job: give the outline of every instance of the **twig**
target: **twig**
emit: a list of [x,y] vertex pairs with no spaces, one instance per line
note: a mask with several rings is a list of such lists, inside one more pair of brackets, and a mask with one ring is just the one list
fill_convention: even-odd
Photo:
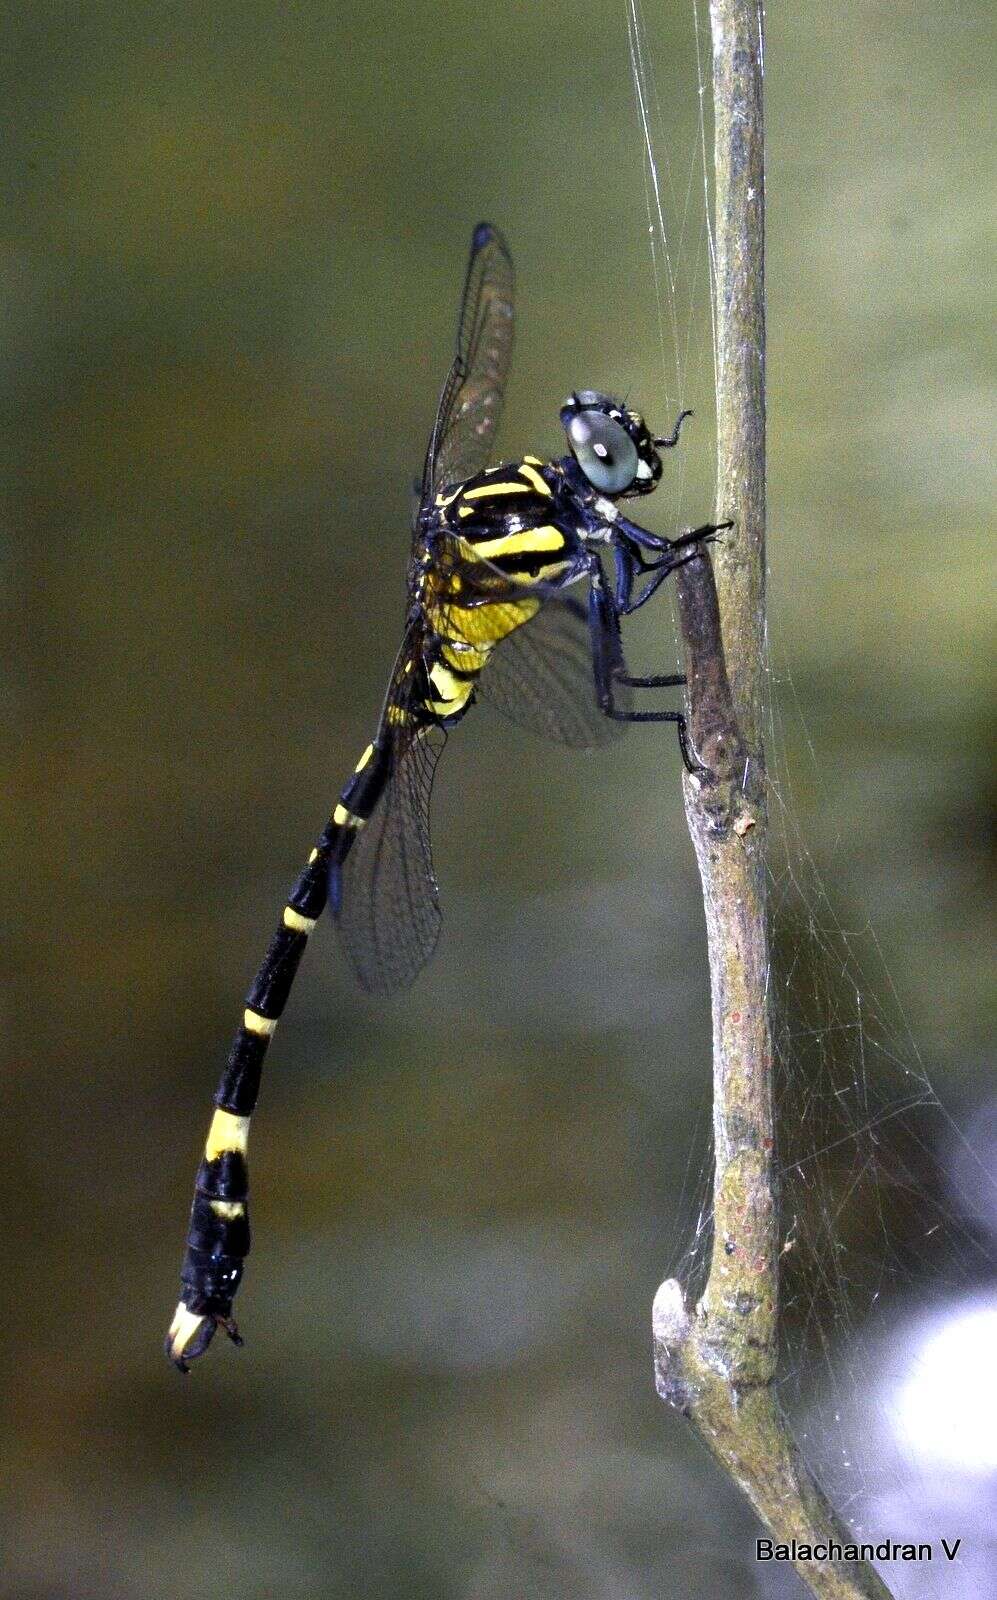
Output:
[[[765,507],[762,66],[762,19],[757,0],[711,0],[715,113],[718,382],[718,521],[732,517],[736,528],[717,545],[716,582],[705,550],[678,571],[678,598],[689,688],[692,741],[709,776],[685,778],[686,812],[703,886],[712,994],[715,1158],[712,1255],[706,1290],[694,1308],[678,1281],[662,1283],[654,1305],[655,1368],[658,1392],[687,1416],[779,1544],[854,1543],[796,1448],[774,1392],[779,1296],[779,1251],[768,986],[769,964],[764,861],[766,818],[761,720],[765,659]],[[888,1600],[889,1591],[872,1566],[864,1562],[797,1561],[796,1569],[814,1596]]]

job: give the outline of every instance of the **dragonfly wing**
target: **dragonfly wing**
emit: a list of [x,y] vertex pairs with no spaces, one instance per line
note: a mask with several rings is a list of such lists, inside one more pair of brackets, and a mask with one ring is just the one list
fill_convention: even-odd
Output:
[[385,994],[408,988],[436,949],[442,920],[431,852],[429,809],[435,766],[447,736],[440,727],[428,726],[411,732],[404,730],[393,738],[391,775],[382,802],[358,837],[344,864],[334,915],[350,962],[362,988],[372,993]]
[[[537,734],[573,748],[589,748],[614,741],[627,725],[607,717],[598,707],[587,605],[573,592],[585,569],[565,573],[559,580],[522,582],[473,552],[462,539],[452,536],[435,540],[434,569],[448,598],[437,602],[434,623],[443,636],[475,647],[484,641],[488,656],[475,686],[479,695],[511,720]],[[618,623],[614,617],[611,635],[600,642],[610,670],[622,668],[623,656]],[[616,681],[612,695],[618,709],[629,710],[632,701],[629,688]]]
[[[579,599],[565,594],[545,600],[534,617],[507,635],[493,650],[478,682],[480,697],[515,723],[543,737],[573,748],[590,748],[613,742],[628,726],[605,715],[597,705],[587,608]],[[622,709],[628,708],[629,689],[614,685],[614,702]]]
[[388,749],[388,777],[378,806],[358,833],[342,864],[332,868],[329,903],[348,957],[361,986],[370,993],[389,993],[409,987],[432,954],[442,925],[437,885],[433,870],[430,837],[430,801],[436,763],[447,737],[444,729],[425,720],[424,703],[429,687],[423,666],[423,629],[418,624],[408,629],[396,659],[377,738],[378,745]]
[[495,444],[512,352],[514,325],[514,270],[509,250],[501,234],[491,224],[481,223],[474,229],[459,318],[456,354],[442,392],[426,458],[422,483],[422,504],[428,503],[442,485],[462,482],[487,466]]

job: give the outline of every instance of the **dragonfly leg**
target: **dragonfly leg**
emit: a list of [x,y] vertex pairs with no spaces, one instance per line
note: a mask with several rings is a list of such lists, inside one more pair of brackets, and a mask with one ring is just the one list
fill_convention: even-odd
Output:
[[685,713],[672,709],[634,711],[617,706],[613,692],[614,684],[638,687],[677,687],[685,682],[684,675],[674,674],[639,677],[628,674],[622,648],[619,613],[606,591],[602,570],[592,571],[589,602],[589,621],[597,702],[604,715],[614,720],[624,722],[661,723],[669,722],[675,724],[683,762],[690,773],[700,776],[705,770],[692,751]]
[[[614,544],[613,551],[615,569],[614,606],[618,616],[629,615],[644,604],[653,595],[679,562],[673,561],[670,549],[666,549],[660,560],[649,561],[645,559],[639,547],[631,545],[629,541]],[[651,574],[650,580],[635,598],[634,588],[638,578]]]
[[[718,525],[706,524],[685,533],[674,540],[661,539],[622,518],[613,526],[623,537],[613,544],[615,571],[615,605],[619,615],[630,615],[648,601],[669,575],[685,562],[694,558],[703,543],[712,541],[720,531],[733,525],[729,522]],[[650,579],[635,597],[634,588],[639,577],[650,574]],[[657,559],[646,559],[642,551],[649,548],[662,551]]]
[[687,681],[685,674],[675,674],[644,676],[634,676],[618,672],[614,675],[615,681],[629,687],[669,687],[684,686]]
[[715,542],[717,535],[732,528],[734,524],[732,520],[727,520],[719,524],[705,524],[687,531],[671,542],[671,546],[673,550],[702,543]]

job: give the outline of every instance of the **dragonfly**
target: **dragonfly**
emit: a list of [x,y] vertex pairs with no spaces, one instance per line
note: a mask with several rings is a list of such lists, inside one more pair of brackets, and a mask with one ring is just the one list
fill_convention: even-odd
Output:
[[675,568],[730,524],[705,524],[670,540],[626,518],[618,502],[652,492],[662,478],[662,451],[676,447],[688,411],[681,411],[669,435],[654,437],[641,415],[616,398],[591,389],[574,390],[559,410],[568,453],[551,461],[532,454],[491,466],[513,348],[514,271],[508,245],[493,224],[479,223],[473,233],[459,315],[456,351],[441,393],[415,501],[404,627],[374,736],[366,747],[291,892],[252,986],[220,1082],[197,1180],[181,1276],[181,1297],[166,1339],[166,1354],[181,1372],[206,1351],[219,1326],[236,1345],[242,1342],[231,1311],[249,1248],[247,1148],[263,1063],[309,937],[328,908],[360,985],[375,995],[397,992],[412,983],[436,947],[442,919],[430,845],[429,808],[434,772],[447,736],[479,697],[536,733],[578,749],[603,744],[629,722],[673,722],[687,769],[699,772],[682,711],[666,707],[636,709],[634,690],[681,686],[681,674],[632,675],[625,661],[620,622],[646,603]]

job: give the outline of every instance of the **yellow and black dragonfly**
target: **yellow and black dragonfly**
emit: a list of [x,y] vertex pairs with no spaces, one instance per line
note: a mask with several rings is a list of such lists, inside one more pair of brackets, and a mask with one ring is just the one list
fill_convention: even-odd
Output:
[[181,1369],[205,1351],[218,1325],[240,1343],[231,1310],[249,1247],[247,1145],[264,1056],[287,1000],[306,941],[328,905],[361,987],[376,994],[409,986],[436,947],[441,917],[430,849],[429,806],[434,770],[447,735],[479,695],[533,731],[578,748],[598,745],[628,721],[674,722],[687,767],[697,770],[679,710],[632,708],[632,689],[677,686],[685,681],[675,673],[637,678],[626,671],[619,621],[645,603],[673,569],[718,528],[707,524],[671,541],[637,526],[620,512],[618,501],[653,491],[662,474],[660,450],[677,445],[684,411],[668,436],[653,438],[642,417],[622,402],[590,389],[572,393],[559,411],[570,452],[555,461],[532,456],[490,466],[513,345],[514,270],[505,240],[485,222],[474,231],[459,318],[456,355],[444,385],[425,459],[413,530],[404,631],[376,729],[292,891],[252,986],[219,1088],[196,1188],[181,1278],[182,1296],[165,1342],[168,1356]]

